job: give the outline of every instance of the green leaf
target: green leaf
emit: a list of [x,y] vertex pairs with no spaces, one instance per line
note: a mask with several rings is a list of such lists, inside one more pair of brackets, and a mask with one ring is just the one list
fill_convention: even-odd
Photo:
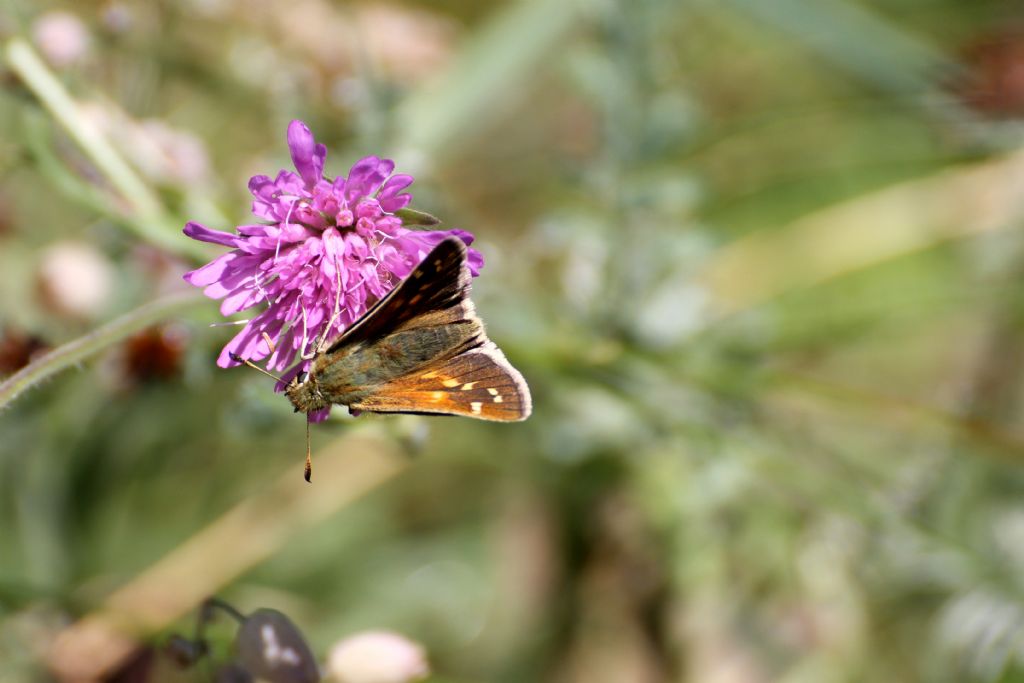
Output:
[[440,219],[428,213],[408,208],[404,208],[395,212],[395,215],[401,219],[403,227],[429,227],[437,225],[441,223]]

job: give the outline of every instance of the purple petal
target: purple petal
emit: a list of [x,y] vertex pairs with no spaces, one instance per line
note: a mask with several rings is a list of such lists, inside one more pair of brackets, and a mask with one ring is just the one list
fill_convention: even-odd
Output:
[[[482,254],[478,251],[472,248],[467,248],[467,265],[474,277],[479,275],[480,270],[484,265],[484,259]],[[464,230],[454,229],[449,231],[449,234],[456,236],[468,247],[475,241],[475,235]]]
[[403,174],[397,174],[392,176],[384,183],[379,192],[377,197],[383,210],[392,213],[408,205],[412,199],[412,195],[407,193],[400,194],[401,191],[410,185],[414,180],[411,175]]
[[451,235],[458,237],[468,248],[475,240],[475,236],[470,232],[459,229],[451,229],[453,230],[446,231]]
[[287,133],[287,139],[293,163],[308,188],[312,187],[321,179],[326,155],[326,147],[321,144],[317,145],[309,128],[301,120],[293,120],[289,125]]
[[382,199],[395,196],[402,190],[411,185],[414,180],[413,176],[406,174],[395,174],[386,180],[382,186],[378,194],[378,199]]
[[222,301],[220,308],[221,315],[229,316],[246,309],[262,301],[263,297],[262,293],[256,288],[239,288],[225,297]]
[[318,423],[326,420],[329,416],[332,406],[329,405],[325,408],[307,413],[307,419],[309,423]]
[[254,197],[266,200],[272,199],[273,195],[277,188],[273,181],[267,175],[253,175],[249,181],[248,188]]
[[345,187],[345,197],[351,202],[360,197],[373,195],[394,169],[394,164],[392,160],[384,159],[374,156],[369,156],[358,161],[350,170]]
[[480,252],[471,248],[467,250],[467,264],[472,276],[477,277],[485,264],[483,256]]
[[297,328],[295,324],[277,338],[275,351],[271,356],[267,366],[271,369],[279,371],[287,368],[293,363],[298,351],[296,347],[301,343],[301,320]]
[[251,321],[248,325],[231,340],[222,350],[217,361],[217,365],[223,368],[232,367],[238,365],[231,357],[232,352],[244,359],[255,360],[261,360],[266,354],[257,353],[258,347],[262,344],[265,349],[266,345],[259,333],[260,328]]
[[302,196],[306,196],[304,181],[299,175],[290,171],[282,169],[274,180],[275,192],[280,193],[281,199],[289,201],[295,197]]
[[395,166],[394,160],[386,159],[382,159],[372,173],[365,178],[363,190],[365,196],[371,197],[379,191],[383,184],[393,171]]
[[275,230],[275,227],[261,224],[257,224],[255,225],[240,225],[235,228],[239,234],[249,236],[261,236],[268,235],[268,231]]
[[240,240],[238,236],[233,234],[210,229],[196,222],[190,221],[185,226],[183,230],[184,234],[199,241],[223,245],[233,247],[237,246]]
[[407,193],[403,193],[390,197],[379,199],[381,207],[385,212],[393,213],[409,205],[413,198],[411,194]]
[[184,275],[183,279],[190,284],[201,287],[213,284],[221,279],[232,266],[233,262],[242,256],[241,252],[237,251],[232,251],[219,257],[207,264]]
[[[435,246],[448,237],[458,237],[467,247],[476,239],[471,233],[461,230],[431,231],[417,231],[407,230],[399,239],[404,251],[412,255],[418,264]],[[477,276],[484,263],[483,256],[475,249],[467,248],[467,264],[473,276]]]

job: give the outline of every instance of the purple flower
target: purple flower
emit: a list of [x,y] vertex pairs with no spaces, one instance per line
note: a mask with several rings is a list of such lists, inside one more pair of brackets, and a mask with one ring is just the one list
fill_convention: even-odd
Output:
[[[253,360],[267,359],[268,369],[284,371],[286,380],[308,367],[317,340],[332,337],[344,330],[408,274],[444,238],[454,234],[470,246],[474,237],[461,230],[427,231],[406,229],[395,213],[409,204],[412,196],[404,191],[414,180],[410,175],[393,174],[394,162],[373,156],[357,161],[346,177],[328,178],[323,175],[327,147],[316,143],[307,126],[297,119],[289,125],[287,139],[297,174],[283,169],[274,179],[259,174],[248,182],[254,199],[252,211],[262,222],[238,226],[234,234],[210,229],[190,221],[183,230],[192,239],[229,246],[233,250],[183,277],[189,283],[203,288],[207,297],[222,299],[221,314],[230,315],[249,309],[261,309],[223,349],[217,361],[222,368],[236,365],[230,354]],[[479,251],[468,249],[468,264],[475,277],[484,263]]]

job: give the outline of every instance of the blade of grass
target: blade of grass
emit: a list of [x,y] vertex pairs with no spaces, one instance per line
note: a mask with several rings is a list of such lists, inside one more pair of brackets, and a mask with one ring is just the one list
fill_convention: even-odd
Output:
[[136,173],[88,117],[83,116],[78,105],[61,82],[26,41],[20,38],[12,38],[4,45],[3,54],[9,67],[78,145],[116,190],[125,204],[130,208],[127,224],[140,237],[164,249],[187,256],[206,258],[207,252],[199,245],[190,240],[182,238],[174,221],[167,213],[157,195]]
[[758,232],[725,246],[708,262],[698,280],[708,291],[713,320],[755,307],[797,289],[812,287],[834,278],[949,241],[997,231],[1024,219],[1024,195],[1021,191],[1024,174],[1024,152],[1018,152],[998,160],[945,171],[931,176],[897,184],[821,210],[781,228]]
[[158,322],[180,314],[193,308],[208,304],[209,300],[197,292],[184,292],[170,295],[144,305],[109,322],[79,338],[53,349],[23,368],[0,384],[0,410],[5,407],[22,393],[53,375],[81,361],[128,336]]

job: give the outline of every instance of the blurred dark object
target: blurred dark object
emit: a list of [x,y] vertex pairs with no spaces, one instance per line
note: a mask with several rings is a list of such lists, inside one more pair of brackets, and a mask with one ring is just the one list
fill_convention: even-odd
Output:
[[208,653],[208,648],[205,641],[196,641],[190,640],[178,634],[174,634],[168,640],[164,647],[164,653],[176,664],[182,668],[186,668],[195,664]]
[[112,674],[103,680],[107,683],[145,683],[153,679],[153,672],[156,661],[156,651],[150,647],[142,647],[118,669]]
[[1024,115],[1024,26],[1019,25],[1011,27],[1002,27],[980,35],[963,50],[962,58],[967,71],[955,84],[955,90],[965,104],[982,114],[997,118],[1015,118]]
[[301,632],[283,613],[271,609],[259,609],[247,617],[240,627],[236,641],[238,663],[257,678],[275,683],[314,683],[319,680],[319,670],[315,659]]
[[[14,218],[14,205],[8,196],[6,192],[0,191],[0,237],[6,237],[12,235],[15,227]],[[15,81],[10,83],[7,82],[8,72],[0,72],[0,89],[4,89],[20,85],[20,83]]]
[[301,632],[287,616],[274,609],[259,609],[246,616],[227,603],[212,597],[200,607],[194,638],[190,640],[177,634],[171,636],[165,646],[165,652],[182,668],[192,667],[205,657],[214,657],[205,636],[206,629],[218,611],[228,614],[240,624],[234,643],[234,660],[221,665],[216,675],[216,681],[239,683],[256,679],[273,683],[317,683],[320,679],[319,668],[314,656]]
[[215,678],[215,683],[248,683],[254,680],[254,677],[240,665],[236,663],[229,663],[218,669]]
[[35,335],[25,333],[9,327],[0,332],[0,376],[10,375],[25,366],[35,358],[49,348],[43,339]]
[[138,383],[169,380],[179,375],[187,338],[187,332],[180,325],[167,325],[149,328],[126,341],[123,350],[123,370],[130,383]]

